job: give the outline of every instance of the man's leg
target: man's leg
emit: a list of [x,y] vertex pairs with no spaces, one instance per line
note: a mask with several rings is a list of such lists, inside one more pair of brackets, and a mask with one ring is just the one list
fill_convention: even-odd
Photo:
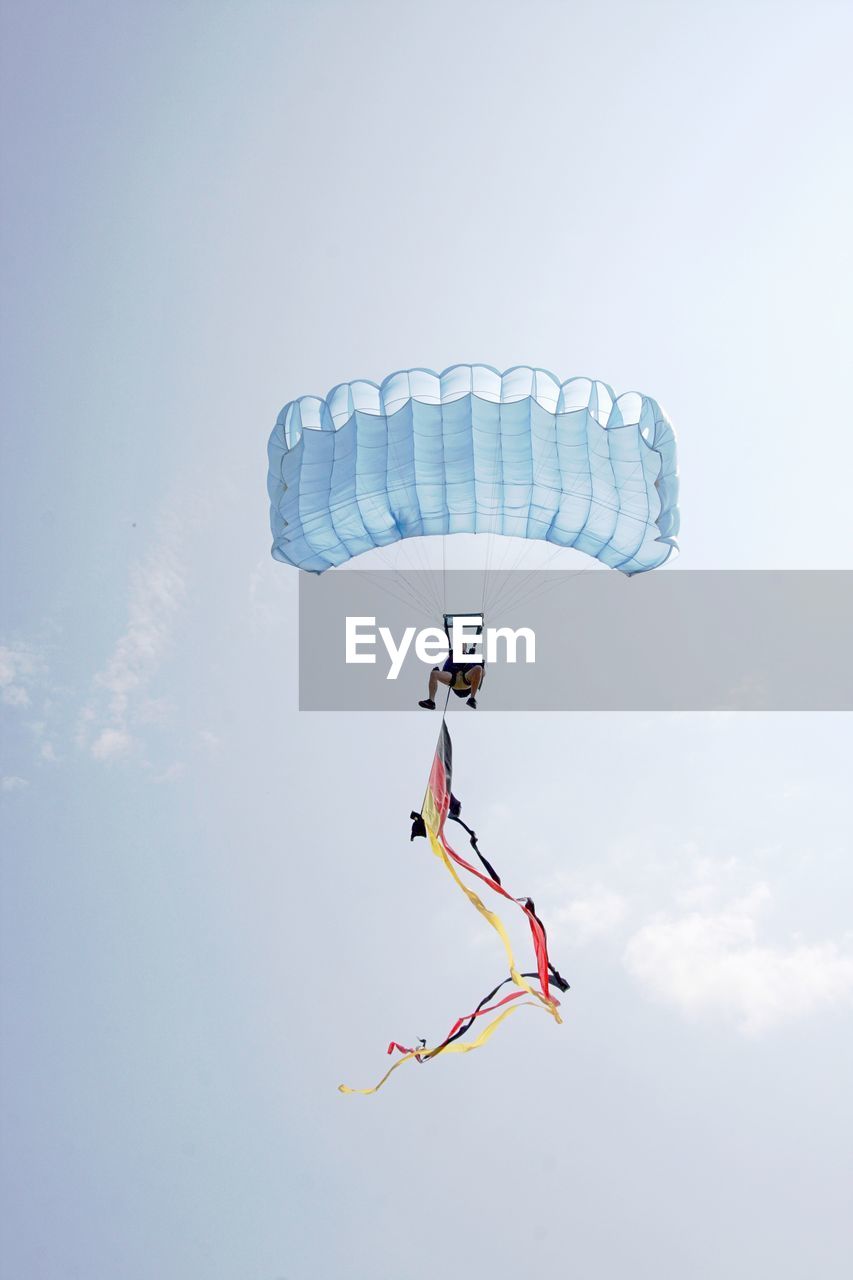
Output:
[[472,669],[468,674],[468,678],[470,686],[470,695],[467,701],[467,705],[473,709],[476,709],[476,699],[478,690],[482,679],[483,669],[480,665]]
[[435,697],[438,683],[445,685],[451,685],[453,677],[451,673],[442,671],[435,667],[430,674],[429,681],[429,689],[428,698],[419,702],[419,706],[430,710],[435,709]]

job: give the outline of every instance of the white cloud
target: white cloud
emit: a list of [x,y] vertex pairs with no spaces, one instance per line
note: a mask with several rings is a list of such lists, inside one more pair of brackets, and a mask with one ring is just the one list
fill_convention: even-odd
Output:
[[758,1035],[778,1025],[823,1009],[853,1003],[853,949],[830,941],[810,945],[799,942],[783,947],[760,942],[755,916],[770,897],[768,888],[762,884],[716,913],[691,912],[680,917],[661,916],[639,929],[627,943],[624,959],[628,971],[653,999],[675,1007],[690,1018],[713,1017],[731,1018],[746,1035]]
[[168,723],[172,715],[172,705],[167,698],[160,697],[154,698],[142,696],[136,709],[136,717],[141,724],[158,725],[162,726]]
[[[173,716],[170,704],[150,688],[171,646],[176,622],[186,594],[183,550],[192,516],[179,518],[168,515],[161,522],[159,537],[148,555],[135,567],[130,577],[126,621],[103,668],[94,676],[88,697],[78,711],[72,737],[78,748],[100,763],[137,753],[138,738],[147,726],[165,727]],[[68,705],[75,692],[67,688],[51,687],[44,658],[34,646],[8,642],[0,646],[0,703],[30,712],[23,723],[33,736],[36,754],[41,763],[57,763],[63,754],[56,749],[68,733]]]
[[133,745],[133,724],[161,722],[168,711],[163,702],[148,695],[147,687],[170,648],[175,620],[185,597],[184,569],[178,550],[182,541],[181,532],[175,521],[167,521],[159,542],[149,556],[137,567],[132,575],[127,624],[103,670],[95,678],[95,687],[106,695],[105,705],[88,705],[82,712],[77,737],[78,745],[88,747],[94,759],[107,760],[129,752]]
[[27,779],[13,775],[4,775],[0,780],[0,790],[4,793],[9,793],[25,789],[30,785]]
[[128,625],[120,638],[106,667],[96,678],[96,682],[110,694],[110,713],[118,718],[127,713],[130,697],[143,686],[165,654],[171,638],[171,625],[185,592],[182,571],[169,541],[164,539],[147,561],[134,572],[129,607]]
[[91,753],[96,760],[109,760],[125,754],[129,751],[132,745],[132,740],[130,736],[125,730],[115,727],[109,727],[102,730],[91,744]]
[[26,689],[20,685],[9,683],[2,688],[2,697],[3,701],[6,705],[18,707],[25,707],[29,705],[30,700],[29,695]]
[[4,704],[15,707],[26,707],[30,705],[30,689],[38,671],[39,660],[32,650],[19,645],[0,645],[0,696]]
[[176,761],[163,770],[153,775],[152,780],[157,783],[171,783],[183,776],[185,769],[183,762]]
[[627,915],[627,901],[620,895],[597,886],[583,896],[579,896],[567,904],[550,912],[548,920],[549,935],[564,943],[582,946],[594,940],[614,935]]

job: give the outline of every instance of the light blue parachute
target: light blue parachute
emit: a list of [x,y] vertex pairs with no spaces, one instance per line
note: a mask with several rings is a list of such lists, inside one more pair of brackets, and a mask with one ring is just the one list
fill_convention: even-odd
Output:
[[269,488],[274,558],[318,574],[368,550],[411,537],[465,533],[491,533],[576,548],[630,575],[660,566],[676,548],[678,488],[674,432],[656,401],[636,392],[615,397],[608,384],[579,377],[561,383],[547,371],[519,365],[503,373],[486,365],[456,365],[439,374],[422,368],[395,372],[379,385],[366,381],[339,384],[324,399],[308,396],[289,402],[280,413],[269,442]]

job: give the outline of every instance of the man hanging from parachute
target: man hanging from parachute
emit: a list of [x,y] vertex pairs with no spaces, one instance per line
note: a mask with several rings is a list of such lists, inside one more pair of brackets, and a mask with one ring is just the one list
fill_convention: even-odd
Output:
[[[485,365],[457,365],[439,374],[421,368],[394,373],[380,385],[365,381],[339,384],[324,399],[306,396],[285,405],[269,441],[269,487],[274,558],[316,575],[367,551],[413,538],[466,533],[535,540],[578,550],[629,576],[662,566],[676,548],[678,487],[674,433],[656,401],[634,392],[615,397],[608,384],[578,377],[562,383],[545,370],[519,366],[503,372]],[[463,653],[431,671],[428,695],[419,705],[434,710],[439,684],[449,690],[423,806],[412,815],[412,839],[422,836],[471,904],[500,936],[509,973],[431,1048],[422,1040],[409,1047],[392,1040],[387,1052],[402,1055],[375,1087],[357,1091],[341,1085],[341,1092],[374,1093],[400,1064],[479,1049],[517,1008],[532,1004],[560,1022],[558,995],[569,988],[550,960],[545,930],[530,897],[513,897],[479,848],[477,835],[461,818],[461,806],[452,792],[452,750],[445,718],[451,691],[475,710],[484,675],[483,659]],[[536,968],[519,972],[504,924],[462,875],[521,910],[528,922]],[[446,834],[449,821],[466,831],[480,868],[456,853]]]
[[439,684],[448,687],[457,697],[466,698],[466,705],[473,710],[477,710],[477,694],[481,686],[485,672],[483,658],[476,656],[476,644],[462,642],[462,658],[457,661],[454,651],[454,623],[462,622],[463,626],[468,619],[473,619],[472,635],[482,636],[483,620],[482,615],[459,615],[445,613],[444,618],[444,628],[451,650],[442,668],[434,667],[430,673],[427,698],[417,703],[422,709],[435,710],[435,697]]

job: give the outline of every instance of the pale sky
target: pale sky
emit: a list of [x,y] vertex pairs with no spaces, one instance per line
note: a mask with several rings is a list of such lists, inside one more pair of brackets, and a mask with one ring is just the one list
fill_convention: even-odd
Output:
[[404,1280],[528,1274],[672,1280],[843,1278],[853,1265],[850,715],[455,715],[456,787],[490,857],[546,917],[556,963],[571,981],[563,1026],[520,1012],[483,1052],[401,1069],[377,1098],[342,1098],[336,1084],[370,1085],[384,1071],[389,1039],[434,1038],[501,976],[501,953],[424,845],[409,844],[407,815],[423,794],[437,722],[425,716],[297,713],[296,574],[269,558],[265,441],[285,400],[409,366],[528,363],[655,396],[679,433],[683,550],[675,568],[851,569],[852,182],[849,3],[567,4],[7,3],[3,4],[3,421],[0,820],[2,824],[2,1271],[29,1280]]

